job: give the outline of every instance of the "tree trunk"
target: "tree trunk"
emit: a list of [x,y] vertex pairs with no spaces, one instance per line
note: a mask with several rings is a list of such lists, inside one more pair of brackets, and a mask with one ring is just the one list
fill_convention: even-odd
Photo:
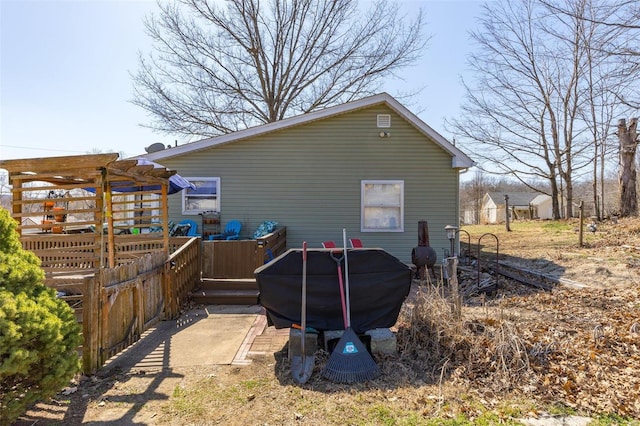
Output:
[[598,151],[598,145],[597,141],[594,141],[595,150],[594,161],[592,188],[593,194],[593,203],[595,216],[596,216],[598,221],[602,220],[601,219],[599,200],[598,187],[598,164],[599,160]]
[[601,147],[600,166],[600,200],[599,198],[600,204],[600,219],[604,219],[606,214],[605,209],[606,204],[605,191],[605,148],[604,141]]
[[570,179],[565,181],[566,187],[565,189],[566,193],[566,205],[565,209],[566,213],[565,218],[569,219],[573,217],[574,214],[573,209],[573,185]]
[[551,187],[552,207],[552,219],[557,220],[561,218],[560,209],[559,199],[561,194],[560,194],[556,180],[556,176],[552,174],[552,178],[549,181]]
[[623,217],[637,215],[637,211],[638,207],[636,185],[637,176],[635,162],[635,157],[638,140],[636,131],[638,122],[638,118],[631,118],[628,128],[624,119],[618,120],[619,159],[620,215]]

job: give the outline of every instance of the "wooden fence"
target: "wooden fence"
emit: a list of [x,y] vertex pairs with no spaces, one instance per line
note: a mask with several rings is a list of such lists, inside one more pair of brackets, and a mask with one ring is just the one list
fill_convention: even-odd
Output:
[[83,350],[83,365],[91,369],[99,367],[108,359],[139,339],[141,334],[163,318],[164,302],[163,275],[166,258],[161,251],[148,254],[126,265],[120,265],[115,268],[102,268],[88,281],[87,298],[88,302],[84,309],[83,328],[85,343]]
[[243,279],[254,278],[254,270],[286,250],[286,227],[282,227],[261,238],[253,240],[225,240],[203,241],[202,256],[203,260],[202,267],[202,278]]
[[87,234],[73,235],[53,235],[23,236],[22,241],[24,248],[32,251],[40,257],[45,274],[45,284],[57,291],[58,297],[64,300],[74,309],[77,320],[82,323],[83,343],[81,348],[83,371],[88,374],[96,371],[109,358],[137,340],[141,334],[162,319],[172,319],[177,317],[188,298],[188,293],[200,282],[201,249],[200,238],[176,237],[170,239],[169,248],[171,253],[168,257],[157,237],[145,241],[141,240],[147,235],[127,235],[117,239],[118,266],[111,268],[100,267],[100,256],[95,256],[95,236]]

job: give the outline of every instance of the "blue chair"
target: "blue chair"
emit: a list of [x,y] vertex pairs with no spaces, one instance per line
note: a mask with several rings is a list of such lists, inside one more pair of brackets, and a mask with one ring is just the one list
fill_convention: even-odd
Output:
[[242,226],[239,220],[230,220],[226,225],[224,230],[222,234],[211,235],[209,240],[238,240]]
[[186,219],[181,221],[178,225],[190,225],[188,230],[186,234],[186,236],[193,237],[197,237],[201,236],[201,234],[197,232],[197,224],[194,220],[188,219]]

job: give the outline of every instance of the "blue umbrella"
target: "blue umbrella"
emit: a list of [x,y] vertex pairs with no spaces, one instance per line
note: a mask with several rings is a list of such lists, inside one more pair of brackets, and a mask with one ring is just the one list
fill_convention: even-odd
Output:
[[[112,191],[121,192],[152,191],[159,193],[161,193],[161,185],[154,185],[152,184],[142,185],[129,181],[122,182],[112,182]],[[187,188],[196,189],[195,185],[188,181],[188,180],[177,174],[174,174],[169,177],[168,194],[173,194],[181,191]],[[151,165],[155,168],[161,168],[166,169],[165,167],[159,164],[143,158],[137,158],[137,166],[147,166]],[[95,188],[85,188],[91,192],[95,192]]]
[[[187,188],[196,189],[196,186],[183,177],[176,173],[169,177],[169,181],[168,194],[171,194],[179,192]],[[151,161],[141,157],[138,161],[138,165],[152,165],[156,168],[165,168],[165,167],[157,163]],[[150,190],[161,191],[160,185],[146,185],[148,186],[143,186],[144,190]],[[130,192],[134,191],[139,190],[139,186],[131,188],[129,191],[124,192]]]

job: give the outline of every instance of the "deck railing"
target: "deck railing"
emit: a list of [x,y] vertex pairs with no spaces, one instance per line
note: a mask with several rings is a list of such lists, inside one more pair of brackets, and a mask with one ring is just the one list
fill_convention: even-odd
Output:
[[170,239],[170,248],[175,248],[169,258],[164,267],[165,287],[165,319],[175,319],[180,315],[180,311],[186,303],[190,293],[200,281],[202,260],[201,255],[201,243],[199,238],[175,237]]

